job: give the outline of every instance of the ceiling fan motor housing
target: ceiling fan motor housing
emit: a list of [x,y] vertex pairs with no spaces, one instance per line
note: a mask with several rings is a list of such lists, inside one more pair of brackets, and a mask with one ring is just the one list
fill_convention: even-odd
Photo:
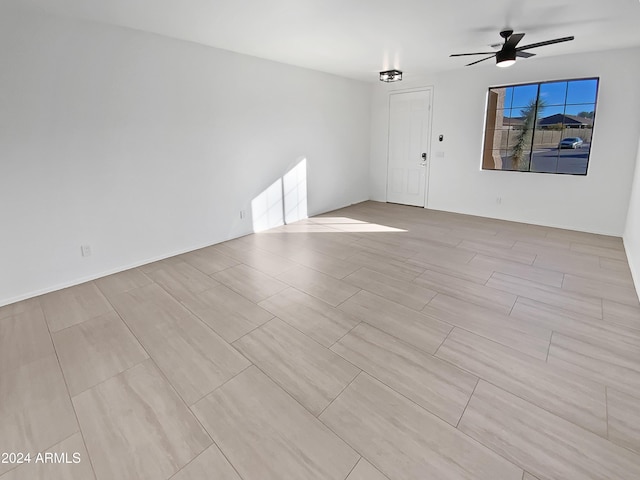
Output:
[[496,63],[501,63],[507,61],[515,61],[516,57],[516,47],[510,47],[505,45],[500,51],[496,53]]

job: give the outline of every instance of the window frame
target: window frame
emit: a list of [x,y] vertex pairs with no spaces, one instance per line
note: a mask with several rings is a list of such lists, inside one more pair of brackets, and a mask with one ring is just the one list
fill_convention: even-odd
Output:
[[[534,82],[515,83],[499,85],[492,85],[488,87],[486,92],[482,150],[480,162],[480,171],[486,171],[528,173],[555,175],[565,175],[586,177],[589,172],[589,167],[591,156],[591,147],[593,143],[600,88],[600,77],[593,76],[591,77],[564,78]],[[595,98],[593,103],[594,107],[594,114],[592,119],[591,132],[591,138],[585,171],[585,173],[553,172],[540,172],[531,170],[531,160],[535,138],[535,124],[532,133],[531,149],[529,152],[530,161],[528,170],[492,169],[488,168],[484,168],[484,158],[486,150],[488,138],[487,132],[489,113],[489,97],[491,90],[505,88],[511,88],[535,85],[537,86],[536,103],[536,118],[540,95],[541,86],[545,84],[578,81],[587,81],[590,80],[596,80]],[[580,105],[582,104],[567,103],[565,98],[564,108],[571,105]],[[501,110],[507,110],[506,107]],[[560,141],[563,139],[561,135]],[[564,112],[563,115],[568,115]]]

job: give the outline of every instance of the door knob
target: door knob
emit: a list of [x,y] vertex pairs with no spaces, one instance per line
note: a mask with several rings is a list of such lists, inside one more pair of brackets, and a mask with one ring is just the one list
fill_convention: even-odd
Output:
[[424,161],[426,161],[427,157],[427,154],[426,153],[422,153],[422,155],[421,156]]

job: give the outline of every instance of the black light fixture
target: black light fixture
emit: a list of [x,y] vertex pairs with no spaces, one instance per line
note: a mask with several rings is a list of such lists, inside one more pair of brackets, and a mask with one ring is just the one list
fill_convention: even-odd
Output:
[[516,61],[517,52],[515,48],[511,48],[506,46],[501,50],[496,53],[496,64],[498,67],[505,68],[513,65]]
[[[500,32],[500,36],[505,40],[499,52],[484,52],[453,54],[449,56],[454,57],[482,55],[489,55],[490,56],[471,62],[465,66],[475,65],[495,57],[497,66],[502,68],[511,66],[516,63],[516,58],[529,58],[536,55],[525,50],[571,41],[574,40],[574,36],[563,37],[522,46],[518,46],[526,33],[514,33],[512,29],[506,29]],[[500,48],[500,44],[491,46]]]
[[395,70],[381,71],[380,74],[380,81],[386,82],[390,82],[401,81],[402,79],[402,75],[403,75],[402,71],[394,69]]

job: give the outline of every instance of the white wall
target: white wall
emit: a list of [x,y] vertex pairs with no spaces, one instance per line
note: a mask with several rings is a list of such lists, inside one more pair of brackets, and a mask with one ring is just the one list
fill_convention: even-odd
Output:
[[638,294],[640,297],[640,141],[639,143],[635,171],[630,202],[627,216],[627,220],[623,238],[629,264],[631,269]]
[[[370,86],[364,83],[136,31],[75,21],[13,13],[0,15],[0,305],[251,232],[252,219],[240,220],[239,211],[245,209],[250,218],[251,200],[305,157],[308,174],[308,211],[310,215],[368,199]],[[93,256],[81,258],[80,245],[91,244]]]
[[[505,70],[491,65],[471,67],[432,75],[415,81],[376,86],[373,91],[370,183],[372,199],[385,201],[388,115],[388,95],[390,91],[415,87],[434,86],[434,100],[428,208],[620,236],[624,228],[640,128],[640,89],[636,86],[640,74],[640,49],[631,49],[545,58],[543,48],[538,53],[542,56],[528,60],[520,60],[515,66]],[[491,86],[582,77],[601,77],[592,151],[587,176],[576,176],[480,170],[487,88]],[[444,143],[436,141],[439,134],[445,135]],[[435,155],[436,151],[444,152],[444,159]],[[503,199],[501,205],[496,202],[498,195]]]

